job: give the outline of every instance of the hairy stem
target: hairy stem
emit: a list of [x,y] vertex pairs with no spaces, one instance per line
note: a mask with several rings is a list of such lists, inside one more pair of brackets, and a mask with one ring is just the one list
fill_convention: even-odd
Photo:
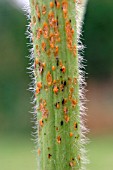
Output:
[[79,82],[78,55],[77,44],[77,35],[76,18],[76,0],[30,0],[31,18],[31,26],[33,46],[34,56],[34,72],[36,81],[35,92],[36,103],[37,107],[38,137],[37,142],[38,140],[38,170],[67,170],[71,169],[76,170],[80,170],[82,166],[81,159],[81,144],[80,140],[81,136],[80,119],[80,105]]

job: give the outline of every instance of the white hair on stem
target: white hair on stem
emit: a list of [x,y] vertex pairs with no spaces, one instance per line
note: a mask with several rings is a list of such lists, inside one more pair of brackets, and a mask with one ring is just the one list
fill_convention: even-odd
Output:
[[86,170],[86,164],[90,163],[89,162],[89,160],[87,158],[87,152],[85,147],[89,140],[86,136],[86,134],[90,131],[85,127],[85,123],[86,121],[84,117],[85,115],[86,117],[86,110],[87,108],[85,106],[87,100],[85,95],[87,90],[85,89],[87,84],[86,85],[85,76],[85,67],[84,62],[87,61],[83,58],[84,48],[85,48],[83,44],[82,43],[81,37],[82,33],[82,29],[83,21],[85,13],[86,6],[87,4],[87,0],[77,0],[76,3],[76,14],[77,30],[77,46],[78,54],[79,70],[79,89],[80,105],[80,118],[81,136],[80,140],[81,150],[80,148],[81,155],[81,159],[82,163],[81,170]]

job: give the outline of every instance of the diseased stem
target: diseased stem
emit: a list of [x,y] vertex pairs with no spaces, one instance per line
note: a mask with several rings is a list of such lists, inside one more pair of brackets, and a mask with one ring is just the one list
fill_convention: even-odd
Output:
[[76,0],[30,0],[31,16],[31,26],[32,36],[34,55],[34,68],[36,83],[35,95],[37,106],[38,137],[37,142],[38,140],[38,170],[80,170],[82,166],[81,159],[81,144],[80,140],[81,136],[80,119],[80,110],[79,77],[78,59],[77,40],[76,13]]

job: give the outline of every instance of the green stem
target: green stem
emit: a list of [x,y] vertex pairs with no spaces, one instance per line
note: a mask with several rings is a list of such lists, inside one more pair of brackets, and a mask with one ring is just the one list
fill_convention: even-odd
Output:
[[36,82],[36,88],[35,95],[37,103],[37,110],[38,132],[38,170],[79,170],[81,169],[81,155],[80,148],[81,150],[80,138],[81,134],[80,123],[80,111],[79,104],[80,106],[79,81],[78,56],[77,47],[77,30],[75,17],[75,13],[76,9],[74,0],[30,0],[31,14],[31,30],[33,34],[33,45],[35,61],[34,63],[35,67],[34,67]]

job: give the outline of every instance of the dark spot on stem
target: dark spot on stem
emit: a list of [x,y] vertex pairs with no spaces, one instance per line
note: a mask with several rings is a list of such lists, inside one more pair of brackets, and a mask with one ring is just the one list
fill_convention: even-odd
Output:
[[48,154],[48,158],[50,159],[52,155],[50,154]]
[[66,81],[64,81],[64,86],[66,86]]
[[55,0],[55,4],[57,7],[57,1]]
[[63,125],[63,121],[61,121],[61,127]]
[[62,101],[62,105],[64,105],[64,98]]

